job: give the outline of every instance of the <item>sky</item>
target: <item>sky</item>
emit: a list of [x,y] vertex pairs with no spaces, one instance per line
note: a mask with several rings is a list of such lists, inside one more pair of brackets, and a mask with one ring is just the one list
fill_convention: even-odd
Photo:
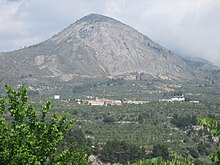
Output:
[[89,14],[94,13],[105,15],[116,19],[136,29],[140,32],[146,35],[154,41],[179,55],[186,56],[198,57],[206,59],[219,66],[220,66],[220,0],[0,0],[0,52],[10,51],[38,43],[47,39],[59,32],[77,20]]

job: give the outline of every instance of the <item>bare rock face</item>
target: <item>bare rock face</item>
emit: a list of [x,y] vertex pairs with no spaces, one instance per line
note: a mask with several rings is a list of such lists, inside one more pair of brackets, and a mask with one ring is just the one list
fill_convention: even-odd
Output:
[[111,18],[106,17],[100,15],[92,14],[85,17],[75,23],[60,33],[51,38],[50,41],[58,45],[63,44],[68,44],[72,48],[71,52],[72,56],[70,57],[74,62],[77,58],[81,58],[83,64],[85,58],[90,58],[92,63],[94,62],[96,69],[95,69],[97,73],[92,72],[94,76],[98,76],[101,74],[112,75],[116,75],[123,74],[131,72],[143,72],[152,75],[165,74],[165,75],[169,74],[176,77],[190,76],[190,73],[186,70],[188,66],[178,57],[169,51],[157,44],[152,41],[147,37],[143,35],[134,29],[122,23]]
[[192,78],[194,74],[194,69],[191,67],[183,60],[170,51],[155,43],[146,36],[140,33],[131,27],[111,18],[104,16],[95,14],[91,14],[79,20],[51,38],[39,44],[28,47],[23,49],[1,54],[0,57],[0,71],[4,71],[11,75],[17,75],[30,74],[39,78],[42,77],[49,77],[58,79],[61,81],[69,81],[77,77],[89,77],[94,78],[98,77],[123,75],[123,74],[135,72],[140,72],[159,77],[170,77],[174,79],[182,78],[187,79]]

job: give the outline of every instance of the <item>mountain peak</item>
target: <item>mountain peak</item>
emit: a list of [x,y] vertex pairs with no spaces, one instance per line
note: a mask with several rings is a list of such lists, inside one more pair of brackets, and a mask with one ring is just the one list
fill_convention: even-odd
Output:
[[89,21],[101,22],[114,21],[112,20],[117,21],[112,18],[107,16],[106,16],[98,14],[92,13],[88,15],[86,16],[85,16],[78,21],[87,21],[91,22]]
[[[170,79],[184,78],[188,79],[192,77],[195,71],[180,58],[171,52],[151,40],[146,36],[129,26],[109,17],[97,14],[90,14],[80,19],[56,35],[42,43],[17,51],[11,52],[4,56],[5,60],[0,60],[0,71],[7,70],[12,76],[17,75],[34,75],[37,77],[45,77],[54,78],[60,81],[68,81],[77,79],[79,77],[87,77],[92,78],[110,76],[116,76],[139,72],[156,77]],[[14,66],[13,68],[8,66]]]

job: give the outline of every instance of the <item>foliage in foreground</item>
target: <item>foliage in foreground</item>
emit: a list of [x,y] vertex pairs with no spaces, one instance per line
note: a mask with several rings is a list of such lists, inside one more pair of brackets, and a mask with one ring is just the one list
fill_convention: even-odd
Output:
[[87,148],[82,147],[76,144],[71,145],[68,149],[62,150],[58,152],[58,143],[63,140],[65,132],[71,127],[75,120],[74,119],[70,120],[68,118],[68,113],[63,116],[58,116],[57,114],[53,113],[51,117],[48,117],[48,112],[51,108],[51,102],[47,101],[45,105],[43,105],[39,115],[37,111],[32,105],[27,103],[28,96],[26,87],[22,86],[19,90],[13,90],[9,85],[5,85],[7,94],[0,99],[0,164],[59,164],[87,164],[89,152]]
[[[217,121],[213,119],[208,118],[204,118],[199,120],[200,125],[207,129],[213,136],[218,137],[220,136],[220,123]],[[220,163],[220,145],[218,141],[217,151],[210,156],[211,160],[212,161],[214,165],[219,165]]]

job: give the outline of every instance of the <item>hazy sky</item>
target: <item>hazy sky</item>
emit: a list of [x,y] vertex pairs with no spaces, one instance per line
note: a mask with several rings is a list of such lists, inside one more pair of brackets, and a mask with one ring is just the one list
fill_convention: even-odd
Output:
[[181,55],[186,55],[200,57],[207,59],[220,66],[220,0],[0,0],[0,51],[8,51],[31,45],[47,39],[57,33],[84,16],[93,13],[103,14],[114,18],[133,27],[150,38],[154,41],[171,50]]

